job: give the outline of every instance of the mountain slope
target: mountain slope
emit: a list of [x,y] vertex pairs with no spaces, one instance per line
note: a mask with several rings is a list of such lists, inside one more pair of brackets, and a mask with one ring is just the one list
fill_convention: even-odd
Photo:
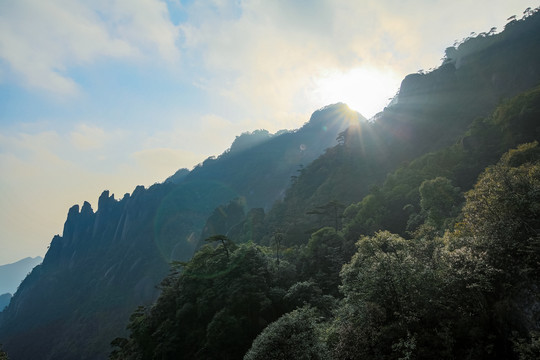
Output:
[[[388,173],[424,154],[442,149],[459,141],[470,125],[477,119],[489,116],[503,101],[540,84],[540,18],[540,13],[536,12],[525,19],[513,22],[501,33],[489,36],[483,35],[467,40],[451,53],[453,57],[446,59],[440,67],[429,73],[409,74],[402,82],[399,93],[391,104],[375,117],[372,123],[351,127],[340,136],[340,144],[331,149],[303,170],[301,175],[289,190],[283,202],[269,213],[267,219],[268,226],[279,226],[288,236],[292,243],[305,241],[306,234],[317,225],[319,218],[308,213],[334,200],[346,205],[362,200],[372,186],[382,185]],[[306,214],[297,218],[291,223],[294,214]]]
[[124,328],[130,313],[139,305],[153,302],[160,291],[155,287],[167,273],[172,260],[186,261],[190,259],[207,219],[215,208],[236,198],[242,198],[249,204],[268,207],[282,195],[299,165],[311,162],[326,148],[334,145],[337,134],[345,129],[351,121],[366,121],[360,115],[351,111],[344,104],[336,104],[316,112],[302,128],[292,132],[285,132],[256,141],[243,141],[258,134],[244,134],[223,154],[217,158],[209,158],[190,172],[180,171],[177,176],[162,184],[156,184],[145,190],[141,185],[118,201],[105,190],[99,198],[98,208],[95,212],[86,201],[81,208],[77,204],[69,210],[62,236],[54,236],[42,265],[36,267],[23,282],[6,310],[0,314],[0,342],[14,359],[98,359],[106,357],[110,349],[110,339],[125,332]]

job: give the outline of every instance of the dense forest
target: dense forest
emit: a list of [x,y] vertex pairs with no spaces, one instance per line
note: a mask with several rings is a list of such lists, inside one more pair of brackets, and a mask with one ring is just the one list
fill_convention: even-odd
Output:
[[270,134],[264,130],[242,134],[222,156],[210,158],[190,171],[182,169],[163,183],[146,189],[139,187],[118,201],[106,191],[101,195],[96,213],[88,203],[70,208],[62,236],[55,236],[44,260],[22,283],[8,308],[0,316],[0,341],[13,359],[226,359],[540,359],[540,50],[540,13],[529,8],[520,20],[512,19],[501,33],[480,33],[447,49],[440,68],[407,76],[394,100],[370,122],[340,103],[318,110],[301,129]]
[[[474,132],[472,128],[459,144],[427,155],[389,175],[383,186],[372,190],[362,201],[345,208],[332,203],[320,208],[331,226],[324,226],[311,233],[304,244],[292,245],[284,233],[274,232],[267,247],[252,241],[238,243],[224,235],[211,237],[189,262],[174,264],[171,274],[161,283],[162,294],[154,305],[140,308],[130,317],[130,338],[118,338],[112,342],[117,348],[110,357],[114,359],[170,359],[179,357],[193,359],[287,359],[298,358],[321,359],[410,359],[414,358],[537,359],[540,353],[539,281],[540,275],[540,149],[538,142],[526,143],[503,154],[499,161],[483,170],[472,188],[464,193],[454,183],[462,179],[458,170],[474,161],[486,161],[487,152],[472,153],[463,146]],[[540,87],[505,103],[482,123],[500,126],[531,126],[537,124],[540,111]],[[407,229],[402,236],[383,229],[383,224],[397,221],[390,204],[413,191],[418,199],[399,210],[408,214]],[[536,115],[526,120],[520,115],[525,108]],[[442,166],[444,158],[454,166]],[[420,184],[413,190],[408,185]],[[404,185],[396,190],[395,183]]]

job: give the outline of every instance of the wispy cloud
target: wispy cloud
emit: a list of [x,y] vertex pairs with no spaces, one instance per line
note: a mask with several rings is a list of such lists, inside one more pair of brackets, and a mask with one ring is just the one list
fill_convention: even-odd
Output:
[[123,0],[110,1],[54,0],[42,1],[18,0],[16,1],[1,1],[0,6],[0,57],[17,75],[26,86],[60,94],[74,94],[80,89],[69,73],[70,68],[85,65],[103,59],[140,59],[148,56],[173,62],[180,56],[175,44],[179,32],[169,19],[166,4],[160,1],[144,0],[127,1]]

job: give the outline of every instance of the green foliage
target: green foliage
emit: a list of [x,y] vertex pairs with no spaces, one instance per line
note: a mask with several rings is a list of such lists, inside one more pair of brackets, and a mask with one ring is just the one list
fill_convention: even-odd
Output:
[[[455,231],[446,233],[444,239],[433,238],[433,233],[417,232],[417,239],[405,240],[397,235],[384,231],[360,238],[357,252],[349,263],[343,266],[341,289],[345,297],[331,325],[327,339],[334,358],[338,359],[467,358],[503,359],[516,357],[533,358],[536,351],[539,313],[537,308],[540,264],[538,246],[540,177],[539,166],[540,158],[537,143],[523,145],[505,154],[498,164],[487,169],[467,196],[460,223]],[[420,189],[421,209],[427,213],[427,224],[445,216],[434,217],[431,213],[447,214],[456,210],[446,204],[455,204],[460,193],[447,179],[437,178],[423,182]]]
[[346,226],[346,231],[349,235],[349,238],[353,238],[357,237],[361,234],[371,234],[381,229],[383,221],[388,216],[388,211],[385,205],[384,195],[383,194],[378,187],[373,187],[370,194],[364,197],[362,201],[356,204],[351,205],[346,209],[345,216],[349,218],[349,221]]
[[[531,343],[521,340],[514,351],[527,353],[527,343],[534,348],[534,334],[538,329],[538,320],[540,316],[536,305],[540,299],[537,290],[539,286],[540,262],[539,254],[540,244],[538,233],[540,226],[539,198],[540,190],[540,160],[537,143],[523,145],[505,154],[497,164],[488,168],[480,177],[475,187],[466,194],[466,203],[463,209],[463,219],[454,232],[448,235],[447,243],[452,251],[448,260],[452,270],[448,275],[458,290],[467,289],[471,292],[471,299],[478,299],[482,304],[484,318],[490,325],[489,329],[484,328],[483,342],[491,345],[490,350],[491,356],[497,358],[507,358],[515,355],[512,351],[512,337],[533,339]],[[459,304],[472,304],[464,299]],[[456,274],[462,278],[457,280]],[[494,339],[489,341],[488,335]]]
[[325,343],[321,341],[317,323],[317,313],[311,308],[305,307],[293,311],[284,315],[264,329],[262,333],[255,339],[251,347],[244,357],[244,360],[287,360],[291,359],[318,360],[329,359],[329,355]]
[[225,253],[227,257],[228,258],[229,258],[231,249],[234,249],[235,245],[228,237],[224,235],[218,234],[219,235],[214,235],[204,240],[209,243],[220,243],[221,245],[220,249],[222,249]]
[[319,216],[321,227],[323,222],[328,226],[332,226],[335,230],[339,231],[341,226],[341,221],[343,210],[346,207],[338,201],[333,200],[323,205],[318,206],[311,210],[306,213],[309,215],[314,215]]
[[358,243],[358,250],[349,264],[344,265],[341,273],[344,301],[334,320],[329,337],[335,359],[394,359],[411,357],[428,359],[433,356],[452,358],[447,354],[451,350],[448,343],[449,319],[443,320],[448,314],[447,303],[443,294],[444,287],[443,267],[440,263],[440,253],[443,247],[441,242],[407,241],[397,235],[382,231],[370,237],[363,237]]
[[480,251],[484,251],[493,266],[500,270],[505,282],[512,284],[540,276],[538,271],[540,242],[540,158],[537,143],[524,145],[506,154],[498,164],[487,169],[480,177],[474,189],[466,194],[467,202],[463,210],[463,220],[460,226],[460,235],[464,237],[470,237],[471,246],[477,247]]
[[276,297],[278,285],[289,287],[287,283],[278,283],[282,278],[279,270],[272,266],[273,259],[267,256],[264,249],[252,244],[241,245],[231,251],[229,255],[223,250],[224,245],[219,244],[216,248],[205,246],[184,267],[179,275],[173,275],[164,282],[162,294],[154,306],[148,309],[141,309],[133,314],[129,326],[130,338],[123,342],[115,342],[121,347],[113,354],[116,359],[141,357],[151,359],[163,359],[176,358],[177,354],[192,359],[218,358],[223,359],[238,359],[245,353],[258,333],[269,323],[281,315],[281,296]]
[[329,316],[336,305],[336,301],[334,297],[324,294],[320,287],[312,280],[308,281],[303,281],[295,283],[288,289],[283,298],[285,304],[288,309],[293,309],[302,307],[307,305],[311,306],[319,311],[325,316]]
[[300,273],[304,278],[313,279],[323,291],[324,293],[336,296],[338,295],[339,274],[342,266],[352,255],[354,247],[347,241],[333,228],[329,227],[325,227],[312,234],[310,239],[305,247],[303,255],[300,262]]

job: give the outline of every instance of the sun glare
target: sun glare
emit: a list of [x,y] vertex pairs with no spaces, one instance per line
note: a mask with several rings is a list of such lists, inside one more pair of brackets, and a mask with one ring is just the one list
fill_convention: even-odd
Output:
[[315,89],[313,93],[314,99],[318,106],[322,106],[338,102],[346,103],[350,108],[359,112],[368,119],[384,109],[399,88],[400,83],[400,79],[395,73],[381,70],[374,68],[367,68],[363,67],[353,69],[347,72],[337,71],[330,71],[314,80]]

